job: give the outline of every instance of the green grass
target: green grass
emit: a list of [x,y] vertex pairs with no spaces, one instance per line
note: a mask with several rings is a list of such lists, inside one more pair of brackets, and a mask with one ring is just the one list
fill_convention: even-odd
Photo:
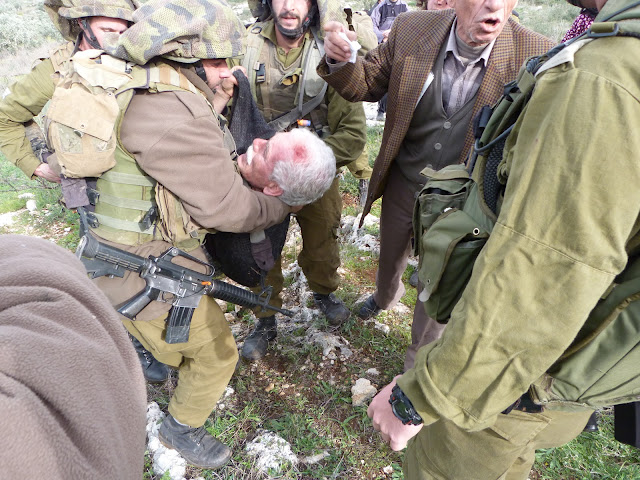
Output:
[[535,31],[540,33],[557,42],[561,40],[565,33],[568,29],[579,12],[578,8],[571,5],[566,0],[521,0],[515,8],[520,17],[521,24]]

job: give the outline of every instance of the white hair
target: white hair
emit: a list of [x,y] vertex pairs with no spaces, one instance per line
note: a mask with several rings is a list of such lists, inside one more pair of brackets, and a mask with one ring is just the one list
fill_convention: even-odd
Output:
[[335,177],[336,171],[336,164],[335,157],[330,147],[315,134],[306,129],[296,128],[287,133],[289,143],[286,158],[279,158],[275,161],[273,171],[270,178],[278,184],[283,191],[280,200],[291,206],[306,205],[319,199],[330,187]]

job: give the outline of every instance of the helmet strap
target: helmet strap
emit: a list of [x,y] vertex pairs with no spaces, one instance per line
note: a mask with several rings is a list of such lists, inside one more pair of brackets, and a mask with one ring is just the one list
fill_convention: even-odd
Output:
[[202,63],[202,61],[199,61],[194,64],[195,73],[199,76],[198,77],[201,79],[206,83],[207,83],[207,79],[206,72]]
[[92,48],[97,49],[102,49],[102,47],[98,41],[90,26],[88,19],[86,17],[79,20],[81,28],[81,35],[85,38],[87,42]]

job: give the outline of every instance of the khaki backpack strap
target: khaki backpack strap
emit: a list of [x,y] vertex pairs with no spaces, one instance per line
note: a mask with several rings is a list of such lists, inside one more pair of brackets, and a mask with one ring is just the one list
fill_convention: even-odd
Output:
[[257,78],[257,73],[260,68],[260,62],[259,60],[264,43],[258,36],[262,30],[261,25],[254,25],[250,30],[248,35],[246,52],[243,58],[242,65],[247,71],[252,94],[257,102],[256,85],[257,80],[262,80],[260,83],[264,82],[264,78],[260,79]]

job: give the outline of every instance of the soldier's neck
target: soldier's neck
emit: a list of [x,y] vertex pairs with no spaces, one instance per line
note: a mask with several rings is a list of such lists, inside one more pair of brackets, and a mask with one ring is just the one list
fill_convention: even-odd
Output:
[[299,37],[295,39],[292,39],[284,36],[276,27],[275,32],[278,46],[284,49],[287,54],[291,49],[300,47],[303,44],[305,36],[304,34]]

